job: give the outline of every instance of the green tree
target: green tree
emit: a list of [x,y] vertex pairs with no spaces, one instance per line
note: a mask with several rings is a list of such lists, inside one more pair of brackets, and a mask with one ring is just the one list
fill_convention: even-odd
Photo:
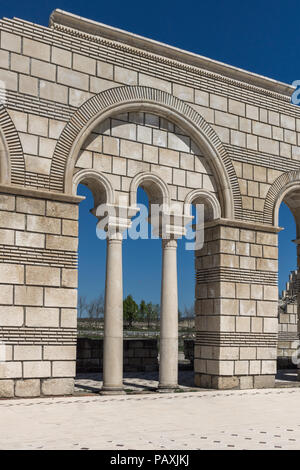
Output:
[[146,320],[147,316],[147,306],[144,300],[142,300],[140,304],[139,311],[139,319],[142,323],[143,322]]
[[131,328],[134,321],[138,320],[138,306],[134,300],[133,299],[131,295],[128,295],[126,299],[123,302],[123,311],[124,321],[128,322],[129,329],[130,328]]

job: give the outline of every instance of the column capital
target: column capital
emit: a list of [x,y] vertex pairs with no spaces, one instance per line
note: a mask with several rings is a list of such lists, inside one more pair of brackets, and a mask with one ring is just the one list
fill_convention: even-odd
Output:
[[126,230],[130,228],[132,223],[132,217],[135,216],[140,209],[138,207],[114,204],[102,204],[90,211],[98,218],[98,223],[97,228],[104,231],[108,232],[108,239],[122,239],[122,233]]
[[173,238],[163,238],[162,241],[162,245],[163,249],[177,249],[177,240]]

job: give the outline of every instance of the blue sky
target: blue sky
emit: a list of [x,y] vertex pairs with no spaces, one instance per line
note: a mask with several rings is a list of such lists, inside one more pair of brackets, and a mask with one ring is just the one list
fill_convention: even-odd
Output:
[[[185,49],[242,68],[288,83],[300,78],[299,61],[299,0],[262,0],[243,2],[239,0],[193,1],[163,0],[117,0],[109,2],[90,0],[31,0],[21,1],[1,0],[0,9],[0,17],[17,17],[47,26],[51,10],[58,8]],[[124,295],[131,293],[138,301],[143,298],[148,301],[159,302],[160,294],[161,248],[160,240],[126,240],[124,244]],[[91,298],[104,291],[105,275],[105,242],[98,240],[95,234],[95,218],[88,212],[92,205],[91,196],[80,206],[79,293]],[[280,213],[280,225],[286,228],[280,235],[279,256],[280,254],[279,284],[282,289],[291,269],[295,268],[295,248],[291,241],[295,236],[295,228],[293,219],[287,208],[282,207]],[[194,292],[194,264],[192,252],[183,251],[183,241],[180,241],[178,252],[179,294],[180,307],[192,305]],[[86,190],[82,187],[80,193],[86,195]]]

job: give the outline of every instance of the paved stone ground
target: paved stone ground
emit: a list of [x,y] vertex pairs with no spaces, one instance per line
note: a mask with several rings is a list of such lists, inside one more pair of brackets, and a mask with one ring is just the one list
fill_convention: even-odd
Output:
[[0,400],[0,449],[135,449],[153,449],[158,450],[185,449],[300,449],[300,388],[278,389],[218,392],[212,391],[188,392],[169,394],[156,394],[106,397],[102,396],[89,396],[36,399]]
[[[157,390],[158,383],[158,372],[132,373],[124,372],[124,388],[127,393],[149,393]],[[85,392],[98,393],[102,386],[102,373],[92,373],[90,374],[78,374],[75,383],[75,392]],[[193,370],[187,370],[185,371],[179,371],[179,389],[184,391],[197,390],[194,385],[193,380]]]
[[[158,372],[134,373],[128,373],[124,372],[124,388],[127,393],[150,393],[156,390],[158,385]],[[98,393],[102,386],[102,374],[98,373],[78,374],[75,383],[75,393]],[[300,387],[300,382],[297,381],[297,371],[293,370],[282,370],[277,374],[276,387]],[[199,391],[199,388],[194,387],[193,374],[193,370],[179,370],[179,389],[183,391]]]
[[[78,377],[76,397],[0,400],[0,450],[9,449],[86,449],[132,450],[149,449],[159,450],[185,449],[300,449],[300,388],[278,388],[263,390],[227,391],[199,390],[191,392],[186,390],[191,386],[192,371],[180,371],[180,380],[182,389],[179,393],[167,394],[159,394],[150,390],[157,385],[157,373],[135,378],[125,373],[125,387],[135,390],[135,393],[122,396],[101,396],[95,393],[101,385],[100,376]],[[290,379],[295,377],[295,371],[283,371],[277,386],[293,385]],[[185,378],[187,384],[181,384]]]

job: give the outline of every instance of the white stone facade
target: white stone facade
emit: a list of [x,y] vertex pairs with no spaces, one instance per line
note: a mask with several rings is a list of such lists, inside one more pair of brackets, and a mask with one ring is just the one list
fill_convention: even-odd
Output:
[[[48,28],[17,19],[1,19],[0,24],[0,162],[0,340],[6,344],[6,361],[0,363],[0,396],[18,396],[71,393],[75,369],[78,208],[81,198],[75,195],[80,181],[92,190],[96,208],[102,202],[116,208],[127,207],[127,226],[134,213],[138,186],[144,186],[151,203],[164,204],[167,212],[174,210],[178,220],[170,230],[170,241],[164,242],[162,339],[166,346],[160,378],[160,389],[176,387],[176,337],[176,242],[172,235],[183,231],[189,215],[184,212],[184,202],[204,202],[207,208],[207,223],[204,248],[196,253],[196,312],[195,381],[197,385],[218,388],[246,388],[270,386],[274,381],[278,327],[277,308],[277,231],[279,205],[283,199],[298,218],[297,191],[300,180],[300,108],[289,103],[293,87],[57,10],[51,16]],[[117,233],[109,239],[106,296],[106,339],[104,343],[104,393],[122,392],[122,329],[120,305],[122,298],[122,232],[119,220],[114,220]],[[175,296],[172,303],[165,302],[171,292]],[[111,362],[108,351],[114,351],[115,360]]]

